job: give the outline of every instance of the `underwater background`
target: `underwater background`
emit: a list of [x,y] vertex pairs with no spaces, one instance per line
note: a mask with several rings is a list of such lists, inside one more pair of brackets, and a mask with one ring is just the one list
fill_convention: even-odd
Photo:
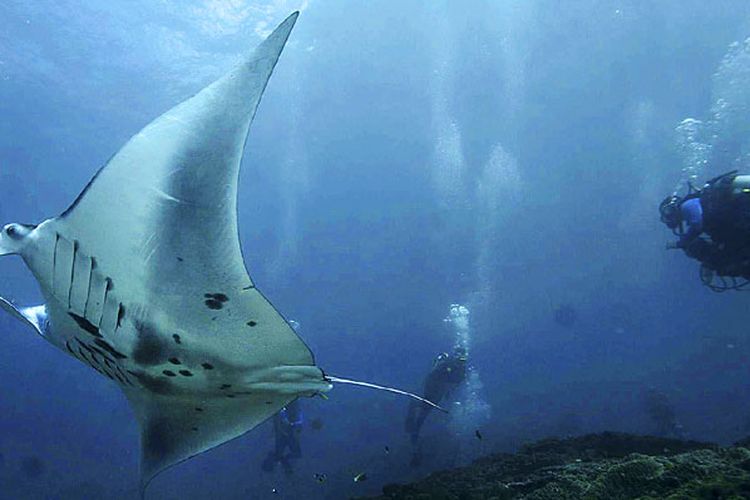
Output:
[[[747,171],[750,152],[750,29],[750,3],[742,0],[597,1],[593,0],[403,1],[242,0],[0,1],[0,222],[35,223],[63,212],[101,165],[147,122],[217,78],[293,10],[303,11],[268,86],[251,130],[240,180],[240,226],[244,255],[255,282],[284,315],[301,323],[300,332],[327,373],[419,391],[436,355],[466,341],[472,369],[462,407],[448,416],[432,412],[422,434],[427,457],[419,468],[409,467],[410,446],[403,428],[408,399],[351,387],[336,387],[327,399],[303,399],[302,455],[291,474],[262,472],[259,465],[274,443],[270,424],[159,475],[150,488],[148,498],[338,498],[377,494],[384,484],[412,480],[494,451],[511,450],[528,440],[610,430],[647,434],[655,431],[643,395],[656,391],[670,400],[686,438],[728,443],[750,434],[750,340],[747,336],[747,298],[739,293],[715,294],[700,284],[697,263],[664,247],[673,237],[658,220],[658,202],[690,179],[698,182],[735,168]],[[0,320],[0,498],[136,498],[138,489],[138,431],[125,399],[113,384],[61,353],[4,313]],[[29,305],[42,301],[37,286],[19,258],[0,260],[0,294]],[[455,303],[469,310],[468,324],[445,320]]]

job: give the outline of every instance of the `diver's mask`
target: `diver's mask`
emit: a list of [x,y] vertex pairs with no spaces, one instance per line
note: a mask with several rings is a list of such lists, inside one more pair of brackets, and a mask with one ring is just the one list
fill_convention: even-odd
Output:
[[447,360],[450,357],[448,353],[444,352],[438,355],[435,359],[433,363],[433,367],[437,366],[441,364]]
[[465,348],[461,347],[456,347],[453,353],[453,357],[457,359],[459,361],[464,363],[468,360],[468,356],[467,351]]
[[673,232],[677,232],[681,227],[681,221],[680,207],[683,199],[675,195],[670,195],[661,202],[659,209],[661,222],[668,226]]

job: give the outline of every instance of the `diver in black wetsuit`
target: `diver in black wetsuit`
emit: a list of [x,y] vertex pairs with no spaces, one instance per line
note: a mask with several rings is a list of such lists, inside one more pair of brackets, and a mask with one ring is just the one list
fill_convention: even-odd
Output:
[[[273,418],[273,424],[275,443],[274,450],[270,451],[266,458],[262,464],[262,469],[266,472],[271,472],[274,470],[276,463],[281,463],[285,472],[289,473],[293,472],[290,461],[292,459],[297,459],[301,457],[301,451],[299,441],[299,435],[301,431],[303,420],[303,415],[297,399],[279,411]],[[285,454],[287,448],[289,453]]]
[[[423,398],[438,404],[445,398],[465,380],[467,368],[467,358],[465,350],[461,348],[455,348],[453,355],[442,353],[434,360],[432,369],[427,376],[424,383]],[[410,436],[411,442],[414,447],[414,455],[411,465],[418,466],[421,458],[417,448],[421,428],[432,407],[413,400],[409,407],[405,424],[405,430]]]
[[[667,243],[667,249],[683,249],[686,255],[701,262],[701,276],[705,284],[718,291],[726,289],[738,288],[736,278],[750,279],[750,175],[738,175],[736,170],[709,180],[700,191],[691,188],[687,196],[683,197],[672,195],[663,200],[659,208],[662,222],[666,225],[679,237],[679,241]],[[726,286],[727,281],[723,281],[724,285],[716,286],[713,282],[714,275],[732,280],[730,285]]]

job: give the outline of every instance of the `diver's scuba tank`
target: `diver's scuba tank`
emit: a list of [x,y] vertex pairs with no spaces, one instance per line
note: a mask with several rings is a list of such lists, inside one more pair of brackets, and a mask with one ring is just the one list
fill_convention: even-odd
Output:
[[731,190],[733,196],[740,196],[745,197],[750,196],[750,175],[736,175],[731,184]]

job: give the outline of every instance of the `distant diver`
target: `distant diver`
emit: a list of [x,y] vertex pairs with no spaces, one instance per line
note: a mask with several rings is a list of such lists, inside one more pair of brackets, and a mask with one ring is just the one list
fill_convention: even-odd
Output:
[[647,413],[654,426],[654,432],[658,437],[684,439],[684,431],[683,426],[677,421],[675,410],[673,405],[666,394],[653,388],[651,388],[644,393],[644,405]]
[[280,463],[286,473],[292,473],[293,471],[290,460],[301,458],[301,450],[299,440],[303,422],[303,414],[298,399],[284,407],[283,409],[273,416],[274,448],[267,456],[262,464],[262,470],[266,472],[272,472],[275,468],[276,463]]
[[673,194],[664,199],[659,206],[661,220],[680,239],[667,243],[667,249],[682,249],[685,254],[701,263],[701,281],[713,291],[740,290],[750,284],[750,175],[741,175],[735,170],[711,179],[700,190],[690,186],[688,194],[683,197]]
[[[465,349],[457,346],[452,354],[442,353],[435,358],[433,365],[424,382],[423,397],[438,404],[465,381],[467,373],[467,357]],[[410,403],[405,423],[405,430],[410,437],[414,452],[411,464],[417,467],[421,462],[421,454],[418,448],[419,434],[426,418],[432,408],[424,405]]]

